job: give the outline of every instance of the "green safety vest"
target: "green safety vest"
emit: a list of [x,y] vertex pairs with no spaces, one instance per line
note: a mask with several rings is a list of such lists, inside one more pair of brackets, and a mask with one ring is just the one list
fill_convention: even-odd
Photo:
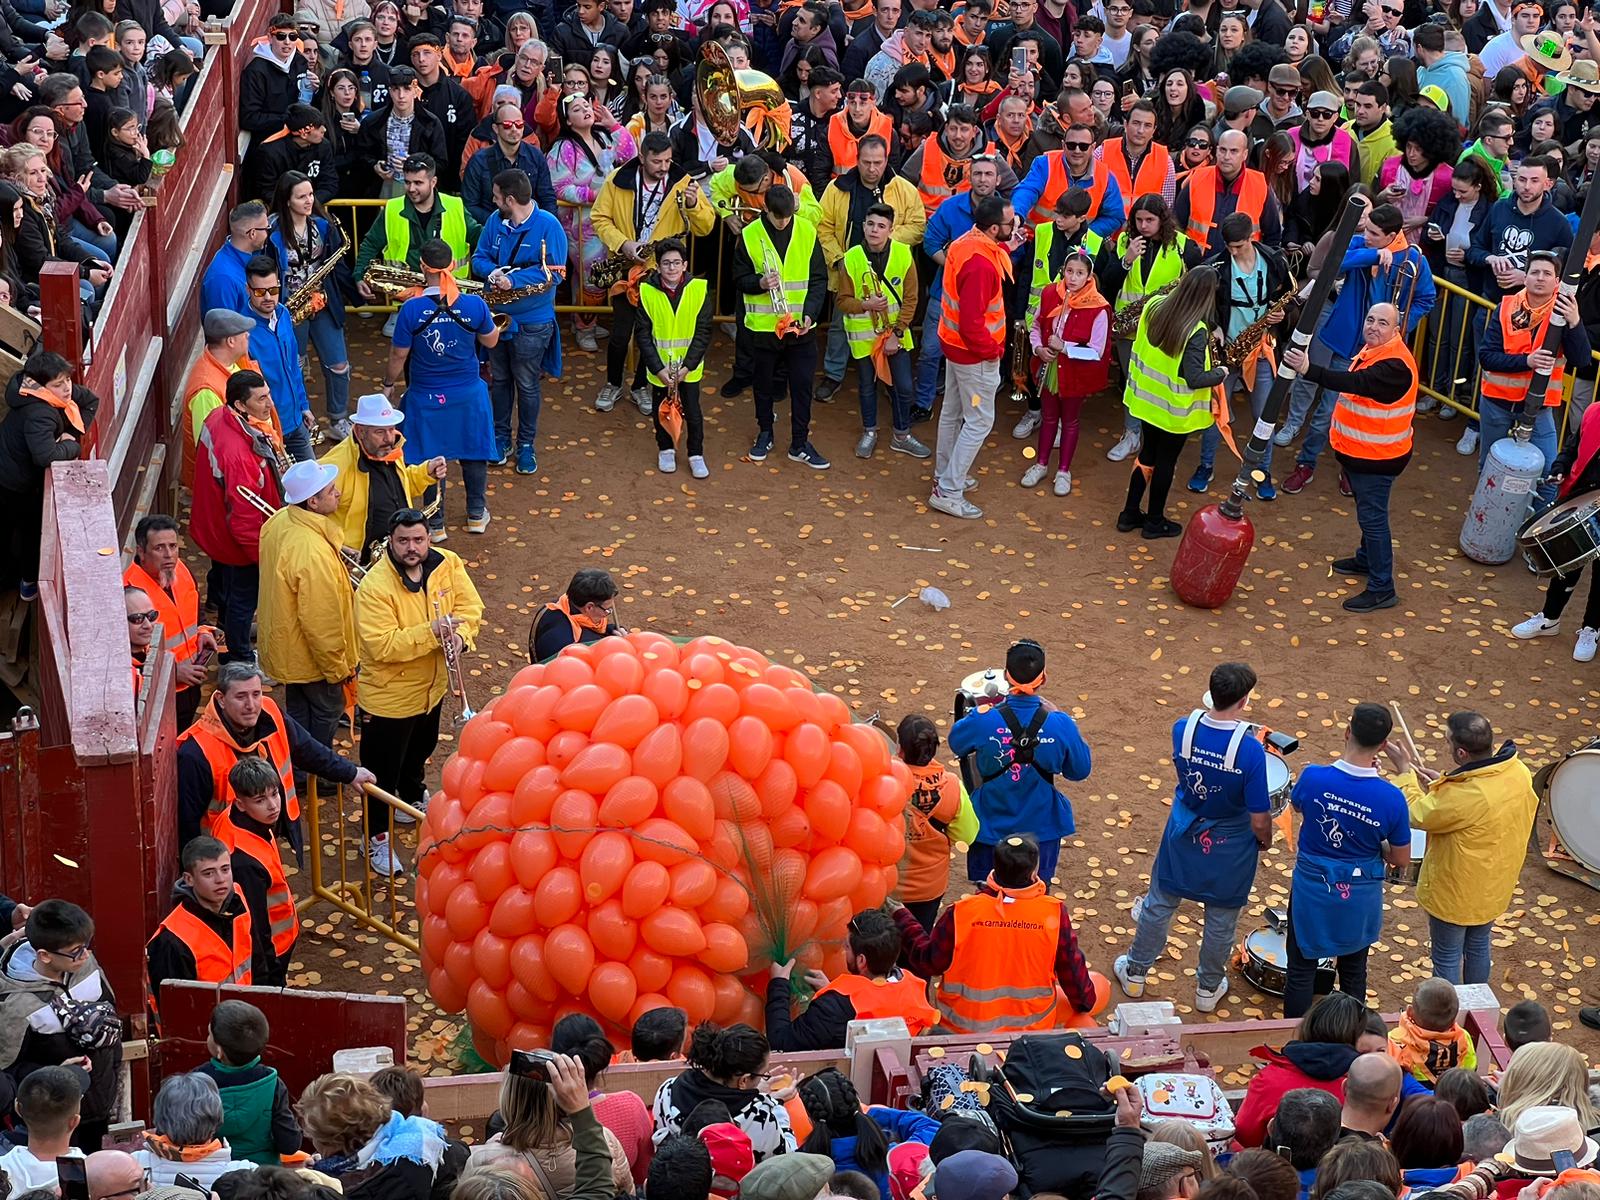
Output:
[[[639,288],[640,306],[648,319],[659,355],[665,365],[675,365],[683,362],[693,339],[701,310],[707,294],[707,281],[699,276],[686,281],[680,292],[677,308],[665,292],[649,283],[641,283]],[[684,378],[684,382],[697,382],[704,376],[704,358]],[[665,381],[647,369],[646,378],[655,386],[665,386]]]
[[[898,319],[906,279],[913,266],[913,257],[909,247],[903,243],[891,240],[884,274],[879,276],[869,264],[864,246],[854,245],[844,255],[843,266],[852,283],[854,294],[859,300],[869,294],[865,284],[870,272],[878,281],[878,289],[889,303],[885,318],[888,326],[892,326]],[[858,359],[868,357],[877,338],[870,313],[841,314],[851,356]],[[908,329],[898,338],[903,349],[910,350],[914,344]]]
[[[1038,313],[1043,289],[1056,281],[1051,275],[1049,269],[1050,251],[1057,231],[1052,219],[1038,226],[1035,232],[1031,285],[1025,320],[1027,326],[1031,327]],[[1084,230],[1081,245],[1092,256],[1097,256],[1104,238],[1092,230]]]
[[[1159,249],[1148,278],[1142,278],[1143,258],[1136,260],[1129,271],[1114,303],[1114,311],[1119,311],[1178,279],[1184,272],[1182,253],[1186,242],[1185,234],[1179,233],[1171,247]],[[1126,253],[1130,238],[1125,231],[1117,236],[1116,253],[1121,259]]]
[[[470,278],[470,250],[467,244],[466,210],[461,198],[437,192],[434,200],[440,207],[440,224],[439,235],[451,249],[457,264],[456,277]],[[402,213],[407,200],[403,195],[387,200],[384,213],[386,240],[383,257],[386,261],[411,263],[411,224]]]
[[[1130,358],[1124,402],[1130,415],[1172,433],[1186,433],[1209,426],[1212,422],[1210,389],[1195,390],[1183,382],[1180,369],[1181,357],[1167,354],[1150,341],[1148,333],[1150,310],[1148,305],[1140,319]],[[1206,352],[1206,368],[1211,367],[1209,343]],[[1204,333],[1207,327],[1200,321],[1194,330]]]
[[[811,257],[817,242],[816,227],[796,216],[792,221],[789,248],[780,265],[783,292],[788,312],[798,321],[802,316],[809,289]],[[746,327],[755,332],[776,333],[779,313],[767,291],[745,294]],[[742,235],[745,247],[758,275],[763,274],[765,262],[777,259],[777,251],[762,220],[756,219],[743,229]]]

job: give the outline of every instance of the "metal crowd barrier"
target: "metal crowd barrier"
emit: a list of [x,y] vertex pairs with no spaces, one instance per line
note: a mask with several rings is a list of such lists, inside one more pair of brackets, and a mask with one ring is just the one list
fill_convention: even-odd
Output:
[[[339,788],[329,800],[330,838],[324,843],[324,816],[318,778],[313,774],[307,778],[307,872],[310,878],[310,890],[297,900],[297,910],[303,912],[319,902],[326,902],[355,919],[359,924],[414,953],[420,953],[420,938],[404,931],[405,922],[416,920],[413,906],[403,898],[403,882],[415,875],[414,863],[398,882],[372,872],[366,851],[371,832],[368,826],[367,796],[379,801],[394,814],[407,814],[420,824],[426,815],[409,804],[370,784],[357,802],[359,822],[346,811],[345,789]],[[381,903],[375,899],[381,887],[385,897]],[[392,849],[397,849],[390,821]]]

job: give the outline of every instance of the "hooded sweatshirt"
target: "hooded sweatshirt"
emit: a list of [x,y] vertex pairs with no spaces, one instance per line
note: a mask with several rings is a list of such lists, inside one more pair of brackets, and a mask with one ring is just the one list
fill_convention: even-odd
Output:
[[1345,1077],[1358,1054],[1353,1046],[1340,1043],[1318,1043],[1291,1041],[1279,1052],[1265,1046],[1257,1046],[1250,1054],[1267,1064],[1251,1079],[1245,1098],[1236,1115],[1236,1140],[1242,1148],[1262,1146],[1268,1124],[1286,1093],[1299,1088],[1314,1088],[1328,1092],[1343,1103]]
[[756,1163],[775,1154],[794,1153],[797,1145],[787,1110],[769,1095],[759,1091],[738,1089],[715,1081],[698,1068],[692,1067],[661,1085],[656,1094],[652,1108],[655,1121],[654,1141],[658,1148],[669,1134],[681,1132],[683,1123],[696,1106],[706,1100],[718,1100],[726,1105],[736,1125],[749,1136]]
[[115,1108],[120,1045],[86,1051],[65,1032],[54,1002],[90,1003],[115,1000],[112,990],[102,974],[92,952],[59,982],[45,978],[37,969],[35,949],[23,939],[0,955],[0,1067],[5,1071],[0,1083],[0,1099],[8,1112],[15,1087],[37,1069],[87,1055],[91,1061],[81,1108],[82,1119],[91,1123],[109,1119]]
[[1482,279],[1485,297],[1497,302],[1504,293],[1492,271],[1487,269],[1487,259],[1492,256],[1510,257],[1518,268],[1526,268],[1529,252],[1537,250],[1564,252],[1572,243],[1574,231],[1566,216],[1559,211],[1548,196],[1543,197],[1539,206],[1532,215],[1522,213],[1513,194],[1492,205],[1487,219],[1474,229],[1472,242],[1467,251],[1467,265],[1485,270]]
[[283,129],[289,105],[299,102],[302,83],[309,69],[307,61],[298,51],[285,63],[273,54],[269,40],[256,45],[250,60],[241,73],[240,84],[239,126],[251,134],[254,143]]
[[1418,66],[1417,79],[1419,88],[1432,85],[1441,87],[1448,97],[1451,114],[1464,130],[1471,110],[1471,94],[1470,71],[1467,53],[1447,50],[1432,66]]

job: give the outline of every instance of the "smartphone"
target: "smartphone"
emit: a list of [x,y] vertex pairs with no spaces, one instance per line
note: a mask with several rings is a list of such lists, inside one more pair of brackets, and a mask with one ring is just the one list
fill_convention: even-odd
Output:
[[1444,234],[1441,227],[1436,222],[1429,222],[1426,226],[1426,232],[1428,237],[1432,240],[1443,240]]
[[211,651],[210,647],[203,647],[196,652],[192,657],[191,661],[198,667],[204,667],[208,665],[211,658]]
[[89,1200],[86,1160],[80,1156],[62,1156],[55,1159],[62,1200]]
[[1020,46],[1013,48],[1011,58],[1011,69],[1013,75],[1020,75],[1026,72],[1028,68],[1028,59],[1026,49]]
[[1137,94],[1137,86],[1133,80],[1129,79],[1124,82],[1122,92],[1122,96],[1133,96]]
[[549,1064],[553,1056],[549,1050],[516,1050],[512,1052],[508,1069],[512,1075],[546,1082],[550,1082]]

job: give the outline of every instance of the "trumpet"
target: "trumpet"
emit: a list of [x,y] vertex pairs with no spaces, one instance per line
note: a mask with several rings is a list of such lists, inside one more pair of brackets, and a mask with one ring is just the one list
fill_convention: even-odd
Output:
[[463,725],[476,715],[466,696],[463,669],[459,652],[455,644],[455,620],[453,615],[444,613],[438,598],[434,597],[432,602],[435,619],[444,623],[438,634],[445,660],[451,694],[460,700],[461,706],[454,723],[458,726]]
[[779,281],[769,288],[769,298],[780,322],[792,317],[782,279],[781,265],[770,242],[763,242],[763,275],[776,275]]
[[[884,292],[876,271],[869,268],[865,281],[864,289],[866,293],[866,298],[876,300],[883,298]],[[888,328],[888,314],[886,309],[881,311],[875,309],[870,313],[873,332],[878,335],[882,333]]]
[[[236,485],[235,490],[240,497],[264,516],[270,518],[281,510],[273,506],[257,493],[243,485]],[[353,553],[344,547],[339,547],[338,553],[349,577],[352,586],[359,586],[366,573],[366,569],[359,562]]]

